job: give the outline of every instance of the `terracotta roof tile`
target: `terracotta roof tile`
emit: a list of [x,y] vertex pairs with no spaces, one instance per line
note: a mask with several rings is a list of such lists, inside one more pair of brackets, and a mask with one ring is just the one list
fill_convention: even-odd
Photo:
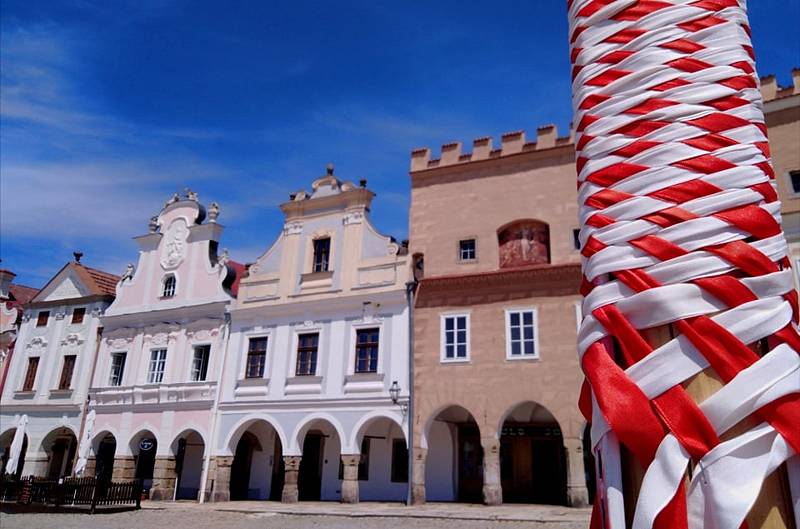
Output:
[[15,305],[25,304],[31,301],[39,291],[39,289],[32,287],[13,283],[9,285],[9,292],[12,298],[11,302]]
[[85,280],[87,286],[91,291],[93,295],[106,295],[115,296],[116,292],[116,286],[119,281],[120,277],[103,271],[88,267],[79,263],[69,263]]

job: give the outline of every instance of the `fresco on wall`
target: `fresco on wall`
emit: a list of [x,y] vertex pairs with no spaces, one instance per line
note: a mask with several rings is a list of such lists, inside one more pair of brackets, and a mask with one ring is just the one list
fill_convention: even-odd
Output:
[[499,241],[499,256],[501,268],[525,266],[535,264],[546,264],[550,262],[549,249],[549,226],[543,222],[526,220],[517,222],[500,231],[498,235]]

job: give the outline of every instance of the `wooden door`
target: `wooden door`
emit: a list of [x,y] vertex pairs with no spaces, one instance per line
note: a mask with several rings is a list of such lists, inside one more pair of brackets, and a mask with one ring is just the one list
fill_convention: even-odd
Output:
[[458,433],[458,501],[470,503],[482,503],[483,476],[483,452],[477,427],[473,425],[459,426]]

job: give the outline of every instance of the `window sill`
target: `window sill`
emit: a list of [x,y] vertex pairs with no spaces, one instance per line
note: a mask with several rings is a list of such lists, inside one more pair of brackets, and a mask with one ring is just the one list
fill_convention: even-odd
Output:
[[73,391],[73,389],[70,388],[66,389],[54,389],[50,391],[50,397],[55,398],[71,398]]
[[384,374],[377,372],[361,372],[345,376],[345,383],[356,382],[382,382],[384,379]]
[[505,360],[513,362],[526,361],[540,361],[540,355],[521,355],[519,356],[507,356]]
[[314,375],[295,375],[295,376],[288,378],[286,382],[286,386],[292,385],[315,384],[321,384],[322,380],[322,376]]
[[268,385],[270,379],[261,377],[254,377],[252,378],[246,378],[238,380],[237,387],[248,387],[257,386]]
[[35,390],[19,390],[14,392],[14,398],[25,399],[33,398],[35,396],[36,392]]
[[444,364],[457,364],[470,363],[470,359],[468,358],[442,358],[441,357],[440,362]]

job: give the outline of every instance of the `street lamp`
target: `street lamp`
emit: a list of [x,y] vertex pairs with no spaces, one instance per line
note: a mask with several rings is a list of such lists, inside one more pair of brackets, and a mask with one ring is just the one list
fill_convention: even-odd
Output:
[[400,406],[403,414],[404,416],[408,407],[408,402],[400,402],[399,399],[401,389],[397,381],[393,381],[392,385],[389,390],[390,396],[393,404]]

